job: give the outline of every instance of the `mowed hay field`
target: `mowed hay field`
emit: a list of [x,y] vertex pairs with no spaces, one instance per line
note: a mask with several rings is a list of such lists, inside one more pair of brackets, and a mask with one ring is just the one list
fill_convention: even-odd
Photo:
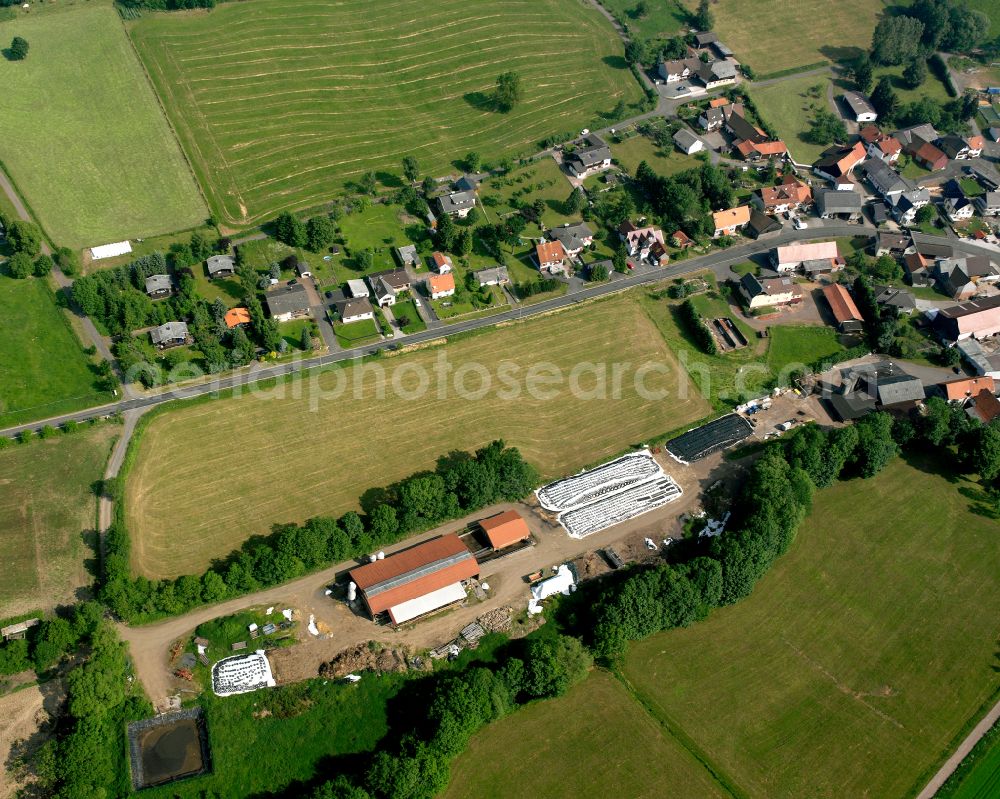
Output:
[[556,799],[587,796],[627,797],[631,799],[650,799],[667,796],[679,799],[711,799],[730,796],[716,784],[709,772],[642,710],[619,681],[604,671],[596,671],[564,697],[530,705],[480,731],[453,764],[451,780],[442,799],[534,799],[541,796]]
[[[455,171],[452,161],[475,149],[485,160],[537,150],[537,142],[551,134],[574,131],[594,122],[596,112],[609,112],[620,98],[630,103],[641,99],[641,89],[625,65],[621,40],[597,10],[580,0],[439,0],[431,5],[417,0],[346,0],[334,4],[320,0],[303,0],[291,6],[260,0],[220,5],[211,12],[146,15],[130,32],[221,220],[232,225],[260,221],[283,209],[311,207],[331,198],[337,188],[369,171],[400,173],[403,156],[415,155],[424,173],[440,175]],[[506,115],[484,107],[497,75],[509,69],[521,74],[525,99]]]
[[716,770],[749,797],[835,799],[846,797],[900,797],[915,794],[957,743],[968,721],[978,719],[1000,690],[996,651],[1000,627],[1000,540],[996,521],[969,512],[970,503],[948,479],[898,460],[874,480],[845,482],[817,493],[813,511],[800,528],[795,543],[747,599],[691,627],[657,635],[629,648],[624,673],[653,711],[689,738]]
[[[715,30],[723,42],[733,50],[736,58],[754,69],[759,77],[789,69],[857,56],[870,47],[872,34],[879,16],[887,6],[877,0],[789,0],[780,3],[764,2],[760,0],[716,0],[711,5],[715,20]],[[698,2],[687,0],[688,7],[694,8]]]
[[[456,449],[471,450],[499,437],[516,446],[546,476],[559,476],[706,415],[710,405],[693,391],[687,399],[673,399],[678,366],[673,355],[632,294],[482,333],[439,347],[323,374],[316,378],[319,389],[332,393],[342,378],[343,396],[316,400],[311,378],[284,386],[285,399],[246,397],[184,406],[153,419],[144,433],[124,490],[135,571],[154,579],[198,572],[254,534],[267,533],[274,523],[305,519],[316,514],[339,514],[357,507],[358,498],[366,489],[387,485],[414,472],[433,467],[437,459]],[[524,378],[529,368],[543,362],[559,366],[564,376],[582,361],[598,363],[630,362],[618,399],[576,398],[567,380],[528,395]],[[491,376],[492,389],[481,398],[459,399],[450,380],[441,399],[434,373],[439,356],[458,369],[480,363]],[[648,360],[670,365],[672,376],[649,376],[647,387],[671,391],[671,399],[641,398],[633,380],[634,368]],[[502,398],[497,368],[506,363],[522,389],[516,399]],[[477,391],[484,383],[473,370],[464,379],[469,391]],[[425,394],[416,396],[422,370],[431,381]],[[583,375],[579,388],[589,392],[597,383]]]
[[101,479],[112,441],[119,431],[114,425],[104,425],[69,435],[13,446],[0,451],[0,575],[0,618],[74,601],[76,589],[89,583],[83,560],[94,556],[83,540],[83,533],[91,534],[94,528],[96,507],[92,484]]
[[205,218],[207,211],[195,181],[111,4],[49,10],[0,24],[0,40],[6,48],[14,35],[26,38],[30,46],[28,59],[17,63],[0,58],[0,83],[3,87],[3,109],[0,115],[0,158],[57,245],[77,248],[193,227]]

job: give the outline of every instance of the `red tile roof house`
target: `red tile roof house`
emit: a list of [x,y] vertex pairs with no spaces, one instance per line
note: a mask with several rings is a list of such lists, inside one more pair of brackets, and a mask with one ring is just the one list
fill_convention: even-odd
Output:
[[650,260],[656,263],[662,263],[662,258],[666,255],[664,238],[662,230],[653,226],[637,227],[630,221],[625,221],[619,227],[618,231],[620,239],[624,243],[627,254],[631,257]]
[[348,577],[357,587],[361,597],[373,618],[386,611],[393,624],[400,624],[465,599],[466,595],[462,582],[479,575],[480,569],[478,562],[460,538],[452,533],[422,543],[351,570]]
[[840,331],[845,333],[861,331],[863,327],[863,319],[853,299],[842,284],[828,284],[823,289],[823,293],[831,309]]
[[984,389],[991,394],[995,393],[996,387],[994,378],[989,376],[977,376],[975,377],[964,377],[942,383],[940,385],[949,401],[961,402],[974,396]]
[[440,274],[452,272],[453,268],[453,263],[450,257],[440,252],[433,252],[432,257],[435,270]]
[[861,139],[866,143],[868,157],[877,158],[887,163],[896,163],[902,151],[902,145],[897,139],[882,132],[875,126],[870,125],[863,128],[860,132]]
[[567,255],[561,242],[557,241],[543,242],[536,246],[536,258],[541,272],[547,272],[550,274],[560,273],[566,275],[568,271],[566,264]]
[[530,538],[531,532],[525,520],[517,511],[510,510],[482,520],[479,525],[495,552]]
[[750,222],[750,206],[743,205],[737,207],[713,213],[713,219],[714,227],[713,238],[718,238],[724,235],[734,235]]
[[767,213],[783,213],[798,209],[804,205],[808,205],[812,199],[812,192],[809,186],[796,182],[761,188],[758,192],[751,197],[751,202]]
[[696,243],[682,230],[679,229],[669,236],[671,244],[676,247],[683,250],[695,246]]
[[989,424],[994,420],[1000,417],[1000,400],[992,393],[985,389],[981,389],[975,396],[970,399],[966,410],[969,415],[977,419],[984,424]]
[[937,171],[945,168],[949,162],[946,154],[934,145],[915,136],[910,144],[904,150],[918,164],[931,171]]
[[428,276],[426,283],[431,299],[438,299],[455,295],[456,288],[455,281],[453,274],[449,272],[444,274],[432,274]]
[[846,177],[852,172],[854,168],[866,158],[866,149],[863,142],[859,141],[850,147],[844,147],[836,146],[829,148],[822,153],[821,157],[813,166],[814,172],[833,181]]

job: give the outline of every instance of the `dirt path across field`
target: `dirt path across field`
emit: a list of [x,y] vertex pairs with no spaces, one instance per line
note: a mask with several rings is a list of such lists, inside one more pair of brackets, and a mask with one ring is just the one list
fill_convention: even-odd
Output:
[[[642,540],[648,537],[658,542],[680,533],[679,516],[698,506],[700,493],[720,476],[740,469],[717,455],[685,468],[663,455],[660,463],[685,491],[680,500],[582,540],[571,539],[562,528],[543,518],[533,507],[519,503],[501,503],[386,549],[387,554],[444,533],[464,531],[468,523],[514,507],[526,518],[537,542],[534,546],[483,564],[481,580],[490,586],[488,598],[397,629],[377,625],[351,611],[343,602],[326,596],[325,591],[341,573],[356,565],[355,561],[345,562],[286,584],[193,611],[183,616],[141,627],[119,626],[119,634],[129,644],[137,673],[152,701],[159,708],[166,707],[166,698],[189,685],[174,677],[167,659],[171,643],[190,634],[201,623],[255,606],[297,609],[300,614],[300,644],[276,651],[270,656],[278,682],[291,682],[316,676],[320,665],[351,645],[373,640],[389,645],[422,649],[437,646],[456,636],[460,629],[488,610],[507,605],[519,610],[527,605],[528,592],[525,575],[554,566],[612,544],[626,561],[650,556]],[[309,636],[304,624],[312,614],[324,637]]]

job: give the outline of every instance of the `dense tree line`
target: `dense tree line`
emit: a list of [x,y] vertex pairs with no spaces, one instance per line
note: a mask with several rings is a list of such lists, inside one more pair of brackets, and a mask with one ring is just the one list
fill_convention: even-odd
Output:
[[[39,674],[47,672],[55,666],[65,657],[76,651],[80,643],[87,640],[103,614],[101,606],[95,602],[87,602],[60,610],[44,619],[36,626],[29,628],[24,639],[9,641],[0,645],[0,675],[8,675],[32,669]],[[30,615],[6,620],[0,626],[6,626],[31,617]]]
[[719,354],[716,342],[709,327],[696,307],[693,300],[689,298],[678,306],[677,311],[684,326],[700,350],[705,353],[711,355]]
[[693,238],[711,234],[714,230],[711,212],[732,207],[735,197],[732,182],[723,170],[710,164],[684,171],[669,177],[659,176],[644,160],[636,169],[635,182],[645,209],[655,215],[664,227],[671,231],[680,229]]
[[182,613],[198,604],[215,602],[287,581],[327,564],[362,556],[450,518],[454,518],[497,502],[523,499],[538,483],[538,475],[517,449],[506,447],[503,441],[495,441],[472,454],[455,452],[442,460],[433,472],[419,473],[391,486],[368,491],[361,499],[363,514],[348,512],[338,519],[317,516],[301,524],[276,524],[270,535],[251,538],[238,550],[200,576],[186,575],[173,580],[152,581],[131,576],[129,556],[130,542],[119,512],[107,535],[100,598],[122,619],[135,621]]

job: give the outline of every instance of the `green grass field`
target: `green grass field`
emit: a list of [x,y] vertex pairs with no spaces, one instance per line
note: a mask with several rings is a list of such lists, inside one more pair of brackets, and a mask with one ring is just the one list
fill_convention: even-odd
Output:
[[60,245],[81,247],[189,228],[201,222],[208,214],[190,171],[162,113],[113,7],[108,4],[41,13],[0,24],[0,38],[5,47],[16,34],[30,41],[29,57],[20,63],[0,59],[0,83],[4,88],[4,111],[0,116],[0,157],[50,236]]
[[[757,0],[719,0],[712,4],[716,31],[723,42],[731,48],[741,62],[750,65],[760,77],[785,70],[854,57],[870,47],[872,33],[884,7],[883,3],[864,0],[840,0],[833,4],[825,0],[791,0],[781,3],[762,3]],[[687,0],[686,5],[692,9],[698,4],[692,0]]]
[[563,697],[530,705],[480,731],[453,764],[451,783],[441,799],[463,799],[474,796],[485,799],[532,799],[536,797],[610,796],[643,799],[668,796],[680,799],[704,799],[727,797],[704,768],[636,704],[622,684],[606,672],[597,671]]
[[[789,149],[793,159],[799,163],[814,163],[827,145],[818,145],[805,141],[801,135],[809,129],[809,123],[818,110],[831,111],[827,96],[830,76],[823,74],[790,78],[768,86],[751,88],[751,94],[764,120],[774,127]],[[816,86],[822,87],[819,96],[811,96],[808,91]]]
[[[557,163],[551,158],[545,157],[526,166],[512,171],[501,177],[496,177],[486,181],[480,187],[480,194],[488,204],[490,196],[495,198],[499,204],[491,206],[484,204],[486,218],[492,220],[518,212],[510,203],[512,199],[527,205],[539,200],[543,201],[546,207],[542,215],[542,223],[550,227],[581,219],[579,213],[567,215],[564,206],[573,188]],[[535,235],[536,227],[531,223],[525,230],[524,236]]]
[[[305,0],[291,9],[260,0],[218,6],[213,12],[144,16],[130,32],[219,218],[228,225],[242,225],[267,219],[281,209],[313,207],[324,202],[342,185],[374,170],[384,186],[397,185],[403,156],[415,155],[424,173],[439,175],[455,172],[453,161],[473,149],[487,160],[535,151],[546,136],[590,126],[620,100],[636,103],[642,95],[622,56],[622,42],[595,8],[573,0],[511,0],[502,4],[441,0],[431,8],[414,0],[385,0],[376,11],[359,0],[333,5],[317,0]],[[497,75],[509,69],[521,74],[525,98],[508,114],[499,114],[486,106]]]
[[937,794],[938,799],[993,799],[1000,794],[1000,726],[994,725],[963,762],[955,773]]
[[775,325],[770,327],[769,334],[770,341],[767,362],[772,372],[776,374],[789,367],[796,368],[800,365],[809,365],[820,359],[834,356],[844,350],[834,329],[824,326],[805,326]]
[[672,144],[666,149],[659,148],[653,140],[641,134],[630,137],[621,143],[611,144],[614,157],[633,177],[639,165],[644,159],[657,174],[669,176],[685,170],[700,167],[702,162],[677,150]]
[[343,349],[349,349],[381,339],[375,321],[369,320],[362,320],[345,324],[336,322],[334,329],[338,342]]
[[110,401],[112,393],[97,391],[97,376],[62,310],[56,306],[53,293],[44,280],[32,278],[21,280],[0,276],[0,428],[35,419],[40,419]]
[[118,432],[118,427],[107,425],[68,435],[9,447],[0,451],[0,569],[4,576],[0,583],[0,618],[76,600],[76,590],[90,582],[83,560],[94,556],[82,538],[92,533],[95,521],[96,505],[91,483],[101,478],[113,438]]
[[674,36],[686,30],[688,14],[679,0],[660,0],[648,4],[648,12],[641,17],[637,12],[638,0],[603,0],[602,5],[621,18],[631,31],[641,38],[657,38]]
[[[249,536],[268,532],[274,523],[302,519],[318,514],[339,514],[355,507],[360,493],[433,466],[437,458],[455,449],[471,450],[498,437],[519,448],[544,476],[562,475],[705,416],[710,406],[695,390],[686,398],[676,397],[677,360],[632,294],[625,295],[454,340],[445,349],[431,348],[320,374],[300,386],[292,384],[263,395],[187,405],[153,419],[144,433],[127,481],[125,503],[136,571],[159,578],[202,570],[215,557],[225,555]],[[593,375],[581,374],[577,393],[570,391],[569,372],[581,362],[606,363],[609,376],[615,362],[629,362],[633,370],[646,361],[663,362],[672,372],[666,376],[650,375],[646,382],[651,394],[642,397],[628,369],[616,400],[611,386],[602,400]],[[464,375],[465,399],[450,378],[439,394],[436,363],[443,356],[454,369],[478,362],[489,373],[490,390],[481,396],[482,379],[476,371]],[[562,384],[527,387],[529,369],[542,362],[556,364],[564,377]],[[517,399],[510,398],[496,374],[500,362],[511,362],[521,380]],[[407,458],[389,457],[405,439]],[[428,376],[427,391],[419,394],[420,369]],[[394,420],[391,425],[373,424],[374,415]],[[428,425],[428,419],[442,416],[448,423]],[[656,395],[659,388],[671,392],[665,400]]]
[[996,521],[974,514],[961,490],[977,488],[961,478],[950,479],[899,460],[873,481],[846,481],[816,494],[813,511],[800,528],[795,543],[746,601],[716,612],[704,623],[659,634],[629,649],[625,673],[653,712],[683,734],[713,766],[748,797],[880,797],[913,795],[1000,691],[995,644],[1000,634],[1000,592],[995,578],[1000,568]]

